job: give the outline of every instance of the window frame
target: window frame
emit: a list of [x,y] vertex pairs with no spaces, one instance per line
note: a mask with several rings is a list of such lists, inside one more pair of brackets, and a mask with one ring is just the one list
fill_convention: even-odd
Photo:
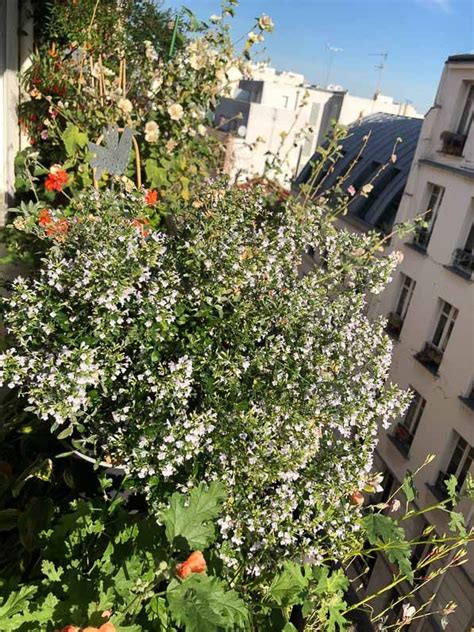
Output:
[[[442,353],[445,352],[451,336],[459,313],[458,309],[443,299],[440,299],[441,303],[432,336],[431,337],[431,344]],[[443,324],[441,324],[443,318],[445,319]]]
[[474,83],[470,82],[467,86],[466,94],[465,95],[463,109],[462,109],[457,128],[457,133],[464,136],[467,136],[474,121]]
[[[446,468],[446,480],[452,475],[454,475],[458,481],[458,491],[462,488],[469,472],[473,461],[474,461],[474,447],[470,445],[468,441],[456,433],[457,439],[455,445],[451,452],[451,456]],[[461,452],[458,462],[453,464],[457,451]]]
[[398,293],[396,304],[394,312],[404,321],[406,317],[416,286],[416,280],[404,273],[401,273],[401,279],[402,281],[400,289]]

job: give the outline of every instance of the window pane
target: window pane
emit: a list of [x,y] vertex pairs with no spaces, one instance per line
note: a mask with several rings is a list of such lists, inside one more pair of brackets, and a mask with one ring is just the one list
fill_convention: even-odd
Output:
[[467,446],[467,443],[461,436],[458,440],[451,459],[446,472],[448,476],[452,474],[456,475],[464,454],[464,452]]

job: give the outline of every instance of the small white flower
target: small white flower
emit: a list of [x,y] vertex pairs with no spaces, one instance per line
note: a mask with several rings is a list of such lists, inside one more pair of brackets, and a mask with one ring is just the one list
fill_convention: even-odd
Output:
[[263,14],[262,15],[258,21],[258,25],[261,30],[270,32],[274,29],[274,25],[273,21],[270,16]]
[[168,107],[168,113],[171,119],[175,121],[179,121],[183,117],[184,113],[183,107],[179,104],[178,103],[174,103]]
[[159,127],[155,121],[148,121],[145,126],[145,140],[150,143],[157,143],[159,136]]
[[125,114],[129,114],[131,113],[133,109],[133,105],[130,100],[123,97],[119,99],[117,104],[119,109]]
[[211,15],[210,18],[209,18],[211,22],[216,23],[220,22],[222,19],[222,17],[218,15],[215,14]]

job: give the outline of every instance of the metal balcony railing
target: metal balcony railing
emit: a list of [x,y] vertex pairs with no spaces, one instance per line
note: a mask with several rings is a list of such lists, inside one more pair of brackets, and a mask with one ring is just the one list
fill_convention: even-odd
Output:
[[400,315],[395,312],[390,312],[387,317],[387,325],[386,329],[389,334],[394,337],[398,338],[400,334],[403,324],[404,320]]
[[456,249],[453,254],[453,267],[458,269],[465,273],[466,275],[471,276],[474,271],[474,252],[462,249]]
[[441,135],[442,144],[442,148],[441,150],[443,153],[455,156],[462,156],[465,144],[467,137],[465,134],[461,134],[447,131],[444,131]]
[[406,455],[408,455],[414,436],[406,426],[401,422],[399,422],[396,427],[393,434],[393,439],[396,444],[402,452]]
[[413,237],[413,244],[417,246],[421,249],[426,250],[430,240],[431,234],[430,229],[423,227],[416,227]]
[[436,375],[439,367],[441,363],[443,356],[443,352],[431,342],[426,342],[423,348],[415,357],[429,370]]

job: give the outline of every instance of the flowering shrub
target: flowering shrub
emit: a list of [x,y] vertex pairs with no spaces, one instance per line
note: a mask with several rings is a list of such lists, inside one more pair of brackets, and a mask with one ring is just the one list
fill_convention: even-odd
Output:
[[[133,129],[138,162],[131,161],[126,175],[151,188],[160,188],[162,199],[172,200],[181,196],[188,198],[190,182],[217,167],[222,155],[216,137],[207,135],[209,115],[216,103],[250,67],[247,62],[253,45],[263,40],[263,33],[273,28],[268,15],[256,20],[254,33],[258,38],[248,40],[239,54],[233,46],[225,19],[233,15],[235,0],[225,0],[222,12],[207,24],[200,22],[186,9],[175,15],[147,0],[97,3],[93,0],[77,3],[66,2],[50,5],[51,19],[30,67],[23,77],[24,90],[31,98],[20,105],[20,121],[38,155],[38,161],[49,173],[39,189],[39,196],[51,202],[66,183],[75,191],[93,183],[93,173],[89,164],[89,142],[101,142],[104,129],[111,125]],[[32,188],[32,179],[25,163],[20,161],[17,166],[17,190],[27,194]],[[101,185],[108,183],[104,176]]]
[[[14,345],[0,357],[2,382],[20,388],[31,410],[64,438],[71,435],[88,451],[123,468],[159,509],[162,497],[153,490],[193,485],[196,480],[221,480],[230,492],[220,524],[221,558],[231,566],[244,554],[250,572],[257,574],[277,557],[319,559],[329,551],[343,553],[354,535],[352,492],[361,488],[370,471],[377,430],[403,407],[405,399],[395,387],[384,388],[391,345],[383,330],[384,322],[369,323],[364,314],[366,291],[380,292],[396,260],[372,257],[377,238],[336,232],[325,218],[324,208],[309,208],[290,201],[270,211],[258,191],[229,189],[221,182],[206,186],[181,215],[173,237],[158,231],[145,221],[149,208],[140,193],[90,191],[73,201],[67,231],[50,233],[50,224],[42,225],[43,213],[24,228],[53,243],[36,278],[17,278],[12,296],[4,300],[5,322]],[[307,243],[324,253],[326,265],[301,278],[297,270]],[[56,211],[53,227],[66,220]]]

